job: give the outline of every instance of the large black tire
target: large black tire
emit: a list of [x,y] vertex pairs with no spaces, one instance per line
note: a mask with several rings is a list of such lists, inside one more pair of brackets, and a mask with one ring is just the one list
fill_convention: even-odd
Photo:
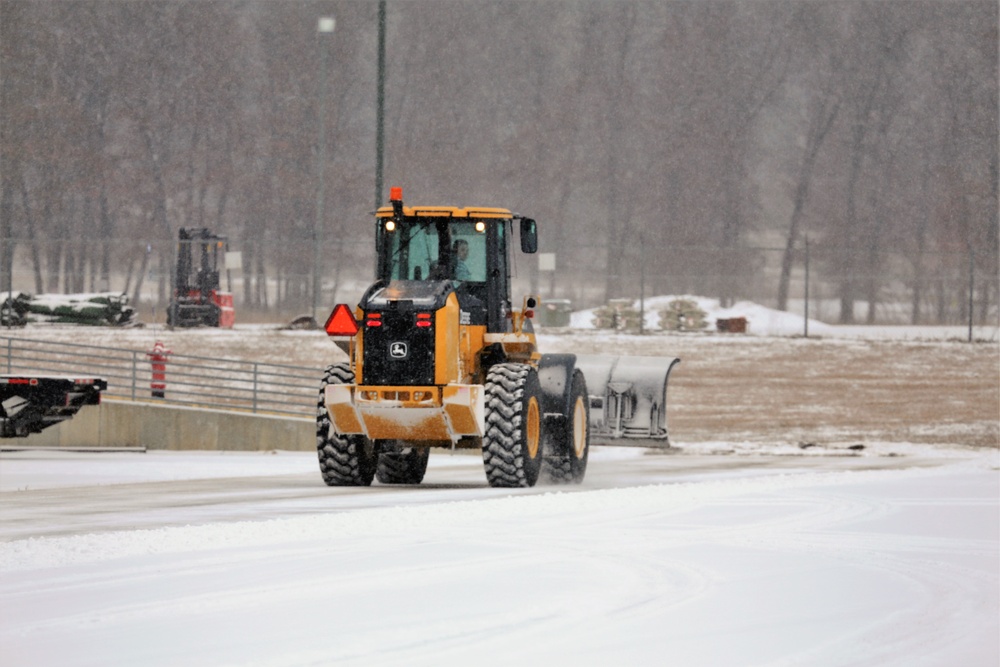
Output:
[[325,404],[325,387],[331,384],[350,384],[354,382],[354,375],[347,363],[329,365],[320,384],[317,411],[317,446],[320,470],[324,482],[329,486],[367,486],[371,484],[375,474],[378,452],[375,444],[363,435],[340,435],[334,431]]
[[393,440],[381,443],[376,473],[377,480],[383,484],[421,484],[427,468],[430,447],[416,447],[410,446],[404,441]]
[[567,412],[547,434],[547,448],[544,468],[548,478],[555,483],[581,483],[585,475],[589,453],[589,401],[584,377],[581,371],[575,370],[571,381],[570,396]]
[[538,479],[542,461],[542,413],[540,407],[540,386],[536,370],[528,364],[504,363],[493,366],[488,373],[486,385],[486,431],[483,441],[483,455],[487,479],[491,487],[532,487]]
[[211,303],[206,309],[202,316],[202,322],[205,326],[212,327],[219,327],[221,319],[221,308]]

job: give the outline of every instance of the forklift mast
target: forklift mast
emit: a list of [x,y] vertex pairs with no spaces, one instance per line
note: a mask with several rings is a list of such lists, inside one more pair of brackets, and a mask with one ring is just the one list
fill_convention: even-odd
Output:
[[[227,237],[210,233],[207,228],[180,228],[178,238],[177,270],[175,288],[178,295],[195,296],[203,303],[210,301],[210,293],[214,290],[218,290],[220,285],[218,268],[220,252],[225,252],[227,245]],[[191,292],[198,292],[197,296]]]
[[232,327],[235,320],[232,293],[220,291],[220,261],[227,249],[227,237],[215,234],[206,228],[179,228],[176,269],[174,277],[174,293],[167,315],[168,325],[182,327],[199,326]]

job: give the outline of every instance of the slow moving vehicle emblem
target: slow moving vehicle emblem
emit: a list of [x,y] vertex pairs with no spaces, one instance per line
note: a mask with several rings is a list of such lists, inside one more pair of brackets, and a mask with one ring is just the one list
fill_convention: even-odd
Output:
[[396,359],[405,359],[408,355],[408,345],[404,342],[398,341],[390,343],[390,356]]

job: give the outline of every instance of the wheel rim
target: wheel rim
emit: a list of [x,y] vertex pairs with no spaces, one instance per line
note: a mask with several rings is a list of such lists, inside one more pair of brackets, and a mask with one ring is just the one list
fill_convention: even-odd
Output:
[[574,453],[577,459],[583,458],[586,445],[587,428],[585,404],[583,397],[578,397],[574,406],[573,421],[573,443]]
[[538,455],[540,437],[540,423],[538,403],[536,397],[531,397],[528,406],[526,430],[528,455],[531,459],[535,459]]

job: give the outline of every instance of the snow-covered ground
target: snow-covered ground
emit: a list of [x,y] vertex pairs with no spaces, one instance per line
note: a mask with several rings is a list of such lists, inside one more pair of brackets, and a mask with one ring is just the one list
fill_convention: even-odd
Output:
[[[583,487],[545,487],[513,492],[487,488],[477,456],[434,454],[425,484],[415,488],[326,489],[319,481],[313,456],[306,453],[181,453],[93,455],[21,452],[0,457],[0,499],[11,528],[48,536],[0,541],[0,653],[4,665],[662,665],[951,665],[995,667],[1000,659],[1000,467],[996,451],[894,446],[895,450],[854,455],[758,449],[750,456],[709,454],[710,447],[670,456],[646,456],[635,450],[596,450]],[[64,526],[51,534],[55,512]],[[234,507],[260,512],[247,518]]]
[[[867,665],[995,667],[1000,663],[1000,454],[995,447],[965,448],[851,437],[809,440],[682,442],[680,453],[651,456],[630,448],[595,450],[583,485],[513,490],[489,489],[477,455],[433,453],[425,482],[418,487],[324,488],[313,453],[299,452],[4,453],[0,463],[0,665],[286,666],[333,665]],[[239,325],[236,331],[86,330],[89,343],[145,350],[159,334],[169,334],[170,346],[258,359],[263,344],[277,362],[313,363],[331,344],[315,332],[273,332],[274,326]],[[698,299],[710,317],[748,317],[752,339],[708,334],[706,344],[727,346],[802,333],[802,318],[746,303],[724,310],[710,299]],[[810,332],[844,348],[857,339],[965,339],[965,327],[839,327],[811,321]],[[545,331],[542,349],[564,351],[607,338],[605,347],[636,348],[645,338],[612,333]],[[62,341],[80,330],[37,327],[14,334]],[[656,311],[674,297],[647,299],[648,325],[656,330]],[[588,311],[573,314],[573,328],[592,329]],[[997,327],[979,327],[974,336],[997,343]],[[702,340],[698,334],[681,334],[670,342]],[[665,337],[650,336],[643,345],[656,348]]]

